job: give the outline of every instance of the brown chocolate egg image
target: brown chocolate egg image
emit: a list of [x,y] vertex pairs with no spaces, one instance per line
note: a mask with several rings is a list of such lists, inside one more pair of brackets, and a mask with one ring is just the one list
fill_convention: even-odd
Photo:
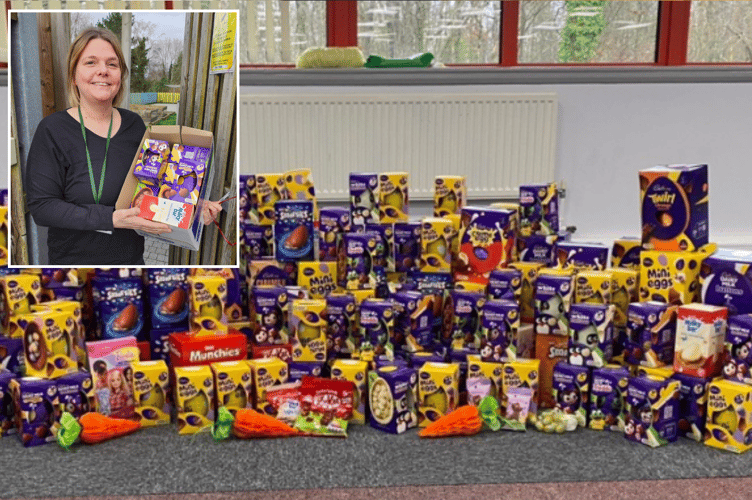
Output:
[[300,225],[292,231],[286,239],[284,243],[284,247],[290,250],[300,250],[305,245],[307,241],[309,236],[307,227],[304,225]]
[[187,197],[187,196],[189,192],[187,188],[181,188],[178,193],[180,197],[184,198]]
[[123,309],[113,323],[113,329],[117,331],[127,331],[133,328],[136,324],[139,316],[137,307],[131,303]]
[[164,198],[165,198],[169,199],[177,194],[177,193],[174,189],[168,188],[163,192],[161,196]]
[[160,307],[160,313],[166,315],[174,315],[182,312],[185,306],[186,298],[186,292],[181,288],[177,288],[171,292],[169,296],[165,299]]

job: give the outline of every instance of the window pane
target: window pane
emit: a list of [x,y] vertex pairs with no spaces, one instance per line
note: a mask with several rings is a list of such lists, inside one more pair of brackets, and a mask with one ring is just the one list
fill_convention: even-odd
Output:
[[651,63],[655,61],[657,33],[658,2],[636,1],[520,1],[518,63],[621,63],[634,62]]
[[435,61],[443,63],[499,63],[500,1],[408,1],[358,1],[358,43],[365,55],[377,55],[389,58],[405,58],[419,53],[430,52],[435,56]]
[[752,62],[752,3],[747,1],[693,1],[691,7],[687,62]]
[[326,2],[318,1],[251,0],[239,2],[240,22],[241,30],[239,36],[240,55],[239,60],[241,64],[294,64],[300,54],[310,47],[322,47],[326,45]]

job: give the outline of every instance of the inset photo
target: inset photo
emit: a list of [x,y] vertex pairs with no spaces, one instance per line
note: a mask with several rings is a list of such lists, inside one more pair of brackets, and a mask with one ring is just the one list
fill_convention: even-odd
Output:
[[9,94],[10,136],[9,267],[56,265],[82,267],[112,265],[134,267],[234,266],[238,265],[236,152],[237,90],[237,11],[22,11],[9,11]]

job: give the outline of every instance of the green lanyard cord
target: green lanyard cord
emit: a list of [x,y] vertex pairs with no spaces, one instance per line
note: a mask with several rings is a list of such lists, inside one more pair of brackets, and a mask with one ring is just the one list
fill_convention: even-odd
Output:
[[107,136],[105,154],[102,167],[98,192],[96,188],[90,155],[87,142],[84,122],[80,105],[78,108],[81,129],[85,145],[88,169],[93,197],[96,204],[98,204],[101,198],[104,181],[107,157],[114,115],[114,110],[111,116],[111,118]]

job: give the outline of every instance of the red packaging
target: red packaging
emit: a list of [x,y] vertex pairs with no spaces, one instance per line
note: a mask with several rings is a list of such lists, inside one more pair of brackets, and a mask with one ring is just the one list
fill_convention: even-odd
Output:
[[184,203],[164,198],[160,198],[150,195],[144,195],[140,205],[140,217],[149,220],[157,222],[162,222],[171,226],[188,229],[194,209],[193,205],[189,203]]
[[289,363],[292,359],[292,345],[288,343],[289,344],[283,344],[259,346],[255,344],[251,345],[251,355],[252,359],[272,358],[275,357]]
[[247,358],[247,339],[245,335],[235,330],[230,330],[227,334],[211,335],[198,335],[187,333],[174,333],[169,336],[171,363],[173,367],[206,365],[216,362],[226,361],[243,360]]
[[335,380],[317,377],[306,377],[302,379],[300,390],[301,398],[301,409],[300,414],[295,423],[295,428],[312,435],[346,437],[347,424],[352,415],[354,398],[354,385],[351,381]]
[[285,384],[278,386],[274,386],[267,390],[266,396],[267,400],[276,412],[276,418],[292,426],[300,413],[300,402],[301,396],[300,387],[300,383]]
[[137,346],[139,350],[139,361],[151,361],[151,354],[150,343],[147,341],[143,341],[141,342],[137,342]]

